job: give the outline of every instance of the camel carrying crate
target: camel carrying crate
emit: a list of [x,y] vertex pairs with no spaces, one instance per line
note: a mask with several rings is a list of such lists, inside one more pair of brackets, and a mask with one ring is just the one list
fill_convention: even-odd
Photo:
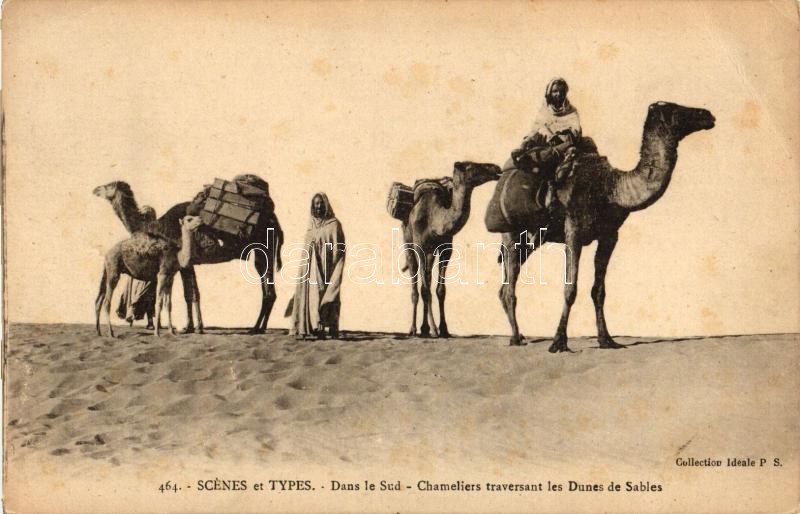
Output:
[[403,221],[407,218],[413,206],[414,198],[413,188],[400,183],[396,182],[391,186],[387,200],[387,212],[394,218]]
[[263,180],[255,182],[240,180],[229,181],[221,179],[215,179],[214,183],[208,188],[208,194],[203,207],[199,214],[205,224],[215,229],[243,238],[250,237],[261,216],[267,214],[266,210],[272,210],[272,203],[269,197],[268,186]]

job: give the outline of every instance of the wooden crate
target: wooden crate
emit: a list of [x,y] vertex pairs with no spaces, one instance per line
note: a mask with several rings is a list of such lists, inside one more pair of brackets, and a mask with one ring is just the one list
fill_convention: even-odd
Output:
[[269,192],[250,184],[243,182],[234,182],[216,178],[212,187],[213,188],[221,190],[231,193],[243,195],[264,196],[268,196]]
[[394,218],[403,221],[406,219],[412,208],[414,203],[414,196],[413,189],[401,183],[394,182],[391,187],[387,199],[387,212]]
[[245,238],[250,236],[268,202],[268,194],[266,190],[241,182],[233,182],[220,179],[215,179],[214,183],[209,190],[209,194],[199,215],[205,224],[215,229],[234,235]]

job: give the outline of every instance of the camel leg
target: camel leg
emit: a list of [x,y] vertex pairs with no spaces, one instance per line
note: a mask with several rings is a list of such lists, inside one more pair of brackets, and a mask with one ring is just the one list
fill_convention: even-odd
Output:
[[200,335],[204,333],[204,326],[200,304],[200,295],[195,276],[193,289],[195,294],[195,298],[194,305],[196,310],[197,324],[197,331]]
[[156,310],[155,315],[156,321],[154,329],[154,336],[158,337],[160,336],[161,318],[161,313],[164,303],[167,277],[165,273],[159,272],[157,276],[156,299]]
[[426,337],[433,335],[433,337],[438,337],[438,333],[432,312],[431,284],[432,270],[434,264],[435,254],[426,254],[422,263],[421,292],[423,303],[423,322],[420,328],[420,332],[421,336]]
[[172,288],[174,277],[174,275],[167,275],[165,282],[165,296],[164,294],[165,302],[165,308],[167,312],[168,329],[170,334],[175,335],[176,333],[173,325],[172,318]]
[[416,253],[409,251],[407,255],[409,269],[411,273],[411,292],[412,314],[412,321],[408,336],[415,336],[417,333],[417,315],[419,295],[418,287],[420,282],[419,277],[419,272],[420,264],[417,259]]
[[512,335],[510,341],[510,345],[515,346],[527,345],[520,333],[516,317],[516,308],[517,300],[515,292],[521,266],[525,261],[529,254],[527,247],[522,247],[518,244],[519,240],[518,234],[510,233],[504,233],[502,236],[502,247],[505,249],[503,257],[503,262],[504,282],[499,291],[499,296],[510,323],[512,331]]
[[200,297],[199,286],[197,282],[196,273],[194,272],[194,268],[192,268],[191,276],[192,284],[192,297],[194,309],[196,310],[197,324],[197,331],[200,335],[204,333],[204,327],[201,310],[200,301]]
[[193,312],[193,305],[196,298],[199,298],[196,288],[196,279],[193,266],[189,266],[180,270],[183,290],[187,313],[187,324],[182,332],[186,334],[195,332]]
[[439,337],[444,338],[450,337],[445,316],[445,305],[446,289],[445,278],[448,262],[452,253],[452,247],[449,246],[442,249],[438,258],[438,269],[437,286],[436,290],[439,306]]
[[271,312],[277,297],[273,281],[274,273],[274,268],[264,258],[260,253],[256,253],[255,262],[255,267],[261,279],[262,299],[262,303],[259,315],[255,324],[249,332],[252,334],[265,332]]
[[624,346],[615,342],[608,332],[604,315],[605,285],[605,278],[609,261],[617,242],[618,236],[616,232],[609,236],[599,239],[597,250],[595,256],[595,281],[591,293],[592,298],[595,306],[598,335],[599,348],[612,349],[624,348]]
[[107,270],[106,279],[106,289],[102,307],[106,315],[107,319],[108,329],[110,337],[114,337],[113,326],[112,328],[110,312],[112,295],[120,277],[119,271],[115,269]]
[[102,275],[98,295],[95,303],[96,325],[97,336],[101,336],[100,322],[102,307],[106,296],[107,278],[107,273],[105,267]]
[[570,311],[576,297],[578,269],[582,246],[569,219],[567,219],[565,225],[566,263],[567,268],[565,288],[564,289],[564,304],[560,321],[553,342],[549,348],[550,353],[571,351],[567,345],[567,327]]
[[261,327],[262,331],[266,331],[271,312],[277,299],[276,289],[274,283],[274,268],[270,266],[265,277],[262,281],[262,288],[265,305],[264,310],[264,314]]

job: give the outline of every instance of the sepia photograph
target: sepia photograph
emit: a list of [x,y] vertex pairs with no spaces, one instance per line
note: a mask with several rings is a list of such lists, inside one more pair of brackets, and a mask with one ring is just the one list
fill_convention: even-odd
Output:
[[642,1],[407,1],[7,0],[2,7],[3,503],[7,513],[284,512],[467,512],[782,513],[800,510],[800,14],[796,0]]

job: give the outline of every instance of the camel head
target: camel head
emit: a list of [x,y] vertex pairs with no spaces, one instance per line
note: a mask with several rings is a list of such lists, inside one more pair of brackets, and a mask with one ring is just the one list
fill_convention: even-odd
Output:
[[202,219],[198,216],[187,215],[179,220],[181,227],[186,229],[191,232],[197,230],[203,223]]
[[458,162],[454,163],[453,178],[456,184],[461,183],[472,188],[479,186],[488,182],[498,180],[501,173],[501,168],[495,164],[487,163],[476,163],[468,162]]
[[129,184],[123,181],[114,181],[105,185],[99,186],[92,191],[94,195],[110,201],[114,199],[119,194],[125,196],[133,196],[133,194]]
[[678,141],[693,132],[710,129],[715,126],[715,117],[706,109],[686,107],[673,103],[660,101],[650,105],[645,125],[645,129],[655,130],[659,135],[676,137]]

